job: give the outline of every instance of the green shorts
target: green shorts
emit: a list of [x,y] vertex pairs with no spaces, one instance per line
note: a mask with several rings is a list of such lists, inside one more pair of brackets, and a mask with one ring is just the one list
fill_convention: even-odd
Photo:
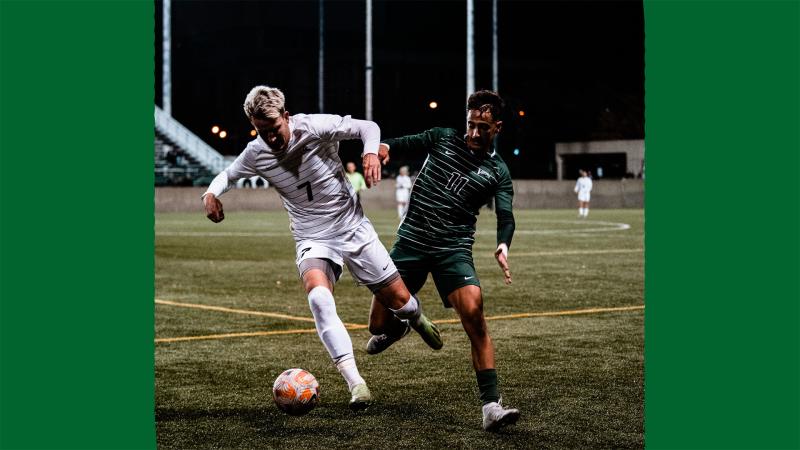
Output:
[[469,285],[481,286],[475,270],[471,251],[462,249],[428,254],[402,247],[394,246],[390,252],[391,257],[409,291],[414,295],[420,290],[426,281],[428,273],[431,273],[436,287],[444,306],[448,308],[452,307],[446,296],[457,289]]

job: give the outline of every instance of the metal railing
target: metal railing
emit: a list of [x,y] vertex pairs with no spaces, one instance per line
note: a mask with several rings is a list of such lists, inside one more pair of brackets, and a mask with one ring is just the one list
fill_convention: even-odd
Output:
[[214,174],[221,172],[227,165],[222,155],[176,120],[157,106],[155,106],[155,127],[157,131],[194,158],[201,164]]

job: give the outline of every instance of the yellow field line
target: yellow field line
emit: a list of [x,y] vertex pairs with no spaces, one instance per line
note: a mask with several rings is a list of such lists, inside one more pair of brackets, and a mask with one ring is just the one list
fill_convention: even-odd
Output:
[[[232,333],[209,335],[189,336],[183,337],[163,338],[155,339],[155,343],[165,343],[196,340],[219,339],[237,337],[248,337],[292,334],[299,334],[316,333],[317,329],[313,328],[311,329],[298,329],[288,330],[268,331],[254,332]],[[367,325],[358,325],[354,326],[347,326],[346,329],[363,329],[367,328]]]
[[[503,320],[536,317],[559,316],[626,311],[643,310],[645,305],[635,305],[633,306],[602,308],[592,308],[580,310],[567,310],[546,312],[528,313],[522,313],[506,315],[491,316],[484,318],[487,320]],[[316,329],[294,329],[292,330],[266,331],[258,332],[234,333],[194,336],[155,339],[155,343],[165,343],[196,340],[217,339],[236,337],[247,337],[277,335],[316,333]],[[460,319],[445,319],[432,321],[437,324],[451,324],[460,323]],[[368,328],[368,325],[356,324],[346,324],[346,328],[351,330],[364,329]],[[201,308],[204,309],[215,309],[216,307]],[[189,304],[179,304],[177,305],[184,306]],[[157,302],[166,302],[157,300]]]
[[[192,308],[239,314],[261,316],[315,323],[313,318],[288,315],[284,314],[247,310],[235,309],[224,307],[204,305],[200,304],[186,303],[155,299],[156,304],[180,307]],[[358,324],[344,323],[346,327],[362,327]]]
[[[634,306],[603,308],[594,308],[579,310],[569,310],[545,312],[527,313],[522,313],[506,315],[490,316],[486,317],[485,320],[501,320],[525,318],[536,317],[559,316],[586,314],[609,312],[640,310],[644,309],[644,305],[636,305]],[[447,324],[460,323],[460,319],[446,319],[442,320],[434,320],[434,324]]]

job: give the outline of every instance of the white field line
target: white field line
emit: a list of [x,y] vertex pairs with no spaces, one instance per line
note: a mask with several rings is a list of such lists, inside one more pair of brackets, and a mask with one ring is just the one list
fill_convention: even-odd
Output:
[[[609,312],[619,312],[640,310],[644,310],[644,305],[629,306],[602,308],[593,308],[578,310],[568,310],[544,312],[536,312],[491,316],[484,318],[487,320],[505,320],[536,317],[545,317],[575,315],[590,314],[595,314]],[[311,328],[309,329],[302,329],[269,331],[221,334],[164,338],[159,338],[155,339],[155,343],[164,343],[197,340],[222,339],[236,337],[247,337],[277,335],[296,334],[316,333],[316,329]],[[460,319],[444,319],[432,321],[437,324],[455,324],[460,323]],[[368,328],[368,325],[354,324],[346,324],[346,327],[351,330],[362,329]]]
[[[514,234],[523,235],[552,235],[582,233],[591,233],[626,230],[630,229],[630,224],[599,221],[590,221],[584,220],[568,221],[544,221],[544,223],[554,223],[586,225],[592,226],[588,228],[562,229],[517,229]],[[157,231],[156,236],[201,237],[272,237],[289,236],[289,232],[266,231],[260,232],[230,231]],[[380,234],[385,235],[393,235],[397,232],[397,227],[385,227],[376,227],[376,231]],[[496,230],[477,230],[476,235],[496,235]]]
[[616,249],[594,250],[576,250],[554,251],[530,252],[509,252],[509,258],[517,257],[542,256],[554,256],[577,255],[609,254],[624,253],[636,253],[643,252],[644,248],[637,248],[635,249]]
[[157,231],[155,236],[168,236],[191,237],[277,237],[290,236],[289,232],[245,232],[223,231],[214,232],[210,231],[199,231],[195,232],[187,231]]

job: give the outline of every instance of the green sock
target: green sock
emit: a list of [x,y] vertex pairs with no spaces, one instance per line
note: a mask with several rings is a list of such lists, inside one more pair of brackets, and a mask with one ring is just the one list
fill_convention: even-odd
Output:
[[477,381],[480,393],[480,399],[483,405],[493,402],[497,402],[499,400],[497,375],[496,370],[492,368],[479,371],[476,372]]

